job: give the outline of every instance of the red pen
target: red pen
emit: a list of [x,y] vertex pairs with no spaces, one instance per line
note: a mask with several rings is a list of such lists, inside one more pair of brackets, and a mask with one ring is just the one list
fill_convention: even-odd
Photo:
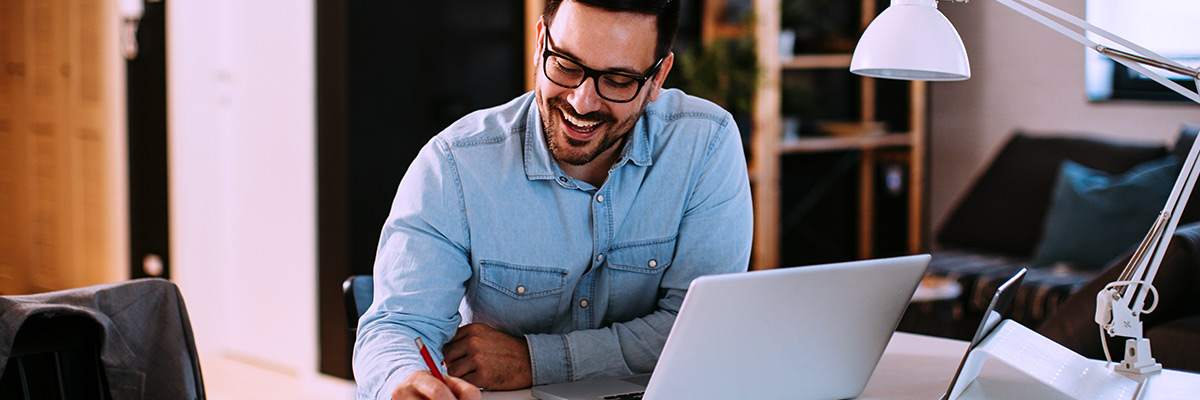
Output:
[[420,337],[415,338],[415,343],[418,348],[420,353],[424,359],[432,375],[444,383],[445,383],[445,380],[429,352]]

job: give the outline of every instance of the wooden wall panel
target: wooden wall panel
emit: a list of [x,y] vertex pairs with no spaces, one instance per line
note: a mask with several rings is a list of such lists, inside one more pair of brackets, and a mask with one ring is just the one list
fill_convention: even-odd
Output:
[[26,77],[25,22],[26,8],[23,0],[0,0],[0,293],[15,293],[24,291],[26,268],[29,264],[28,239],[28,206],[27,197],[29,181],[26,153],[27,153],[25,107]]
[[75,283],[70,277],[67,268],[73,261],[70,246],[70,224],[74,216],[71,204],[70,173],[71,153],[67,129],[71,112],[66,106],[69,81],[68,44],[68,15],[65,0],[38,0],[26,4],[32,13],[29,23],[29,84],[28,101],[33,150],[30,154],[33,179],[31,222],[33,244],[31,250],[33,270],[29,271],[29,290],[43,291],[70,286]]
[[112,219],[109,210],[110,191],[115,187],[109,157],[112,153],[105,145],[116,132],[106,128],[110,119],[105,94],[114,88],[105,78],[108,65],[104,56],[115,57],[117,46],[105,44],[113,42],[106,30],[105,0],[70,0],[71,8],[69,16],[72,22],[69,33],[69,62],[72,78],[68,98],[68,108],[73,112],[70,119],[72,163],[72,184],[74,222],[72,226],[73,257],[75,261],[71,276],[77,286],[107,281],[110,268],[106,268],[116,240],[109,235],[108,225],[120,222]]
[[120,191],[124,172],[119,161],[124,134],[118,127],[123,97],[112,95],[120,82],[114,83],[113,67],[120,65],[116,38],[115,5],[105,0],[0,0],[0,130],[0,294],[31,293],[83,286],[116,280],[125,265],[116,263],[114,255],[123,249],[120,235],[113,235],[114,227],[124,223],[113,193]]

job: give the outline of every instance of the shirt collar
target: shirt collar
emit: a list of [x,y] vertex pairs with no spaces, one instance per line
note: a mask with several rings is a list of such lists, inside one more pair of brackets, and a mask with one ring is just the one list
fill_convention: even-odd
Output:
[[[536,97],[531,95],[525,124],[524,143],[524,161],[527,178],[531,180],[550,179],[565,175],[550,155],[545,139],[540,112],[536,102]],[[639,118],[623,147],[621,155],[612,168],[615,169],[629,163],[643,167],[652,165],[650,133],[646,123],[646,116],[644,112]]]

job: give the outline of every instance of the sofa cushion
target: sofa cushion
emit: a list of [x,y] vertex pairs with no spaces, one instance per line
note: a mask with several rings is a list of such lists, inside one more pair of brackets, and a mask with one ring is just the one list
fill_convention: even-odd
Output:
[[[1147,337],[1153,337],[1155,331],[1161,327],[1167,327],[1166,332],[1183,327],[1186,323],[1173,325],[1172,321],[1194,318],[1200,314],[1200,302],[1197,298],[1197,289],[1200,285],[1200,224],[1195,223],[1178,227],[1164,254],[1158,271],[1153,283],[1160,297],[1157,308],[1151,313],[1141,315]],[[1131,257],[1126,256],[1123,260],[1112,263],[1063,302],[1036,330],[1044,336],[1088,358],[1099,359],[1104,358],[1097,325],[1094,321],[1097,293],[1109,283],[1118,280]],[[1153,356],[1159,358],[1166,351],[1179,352],[1175,358],[1200,359],[1200,352],[1191,352],[1197,347],[1179,348],[1172,344],[1159,344],[1152,339]],[[1109,348],[1116,362],[1122,358],[1124,338],[1108,338]],[[1175,365],[1164,361],[1160,358],[1166,368],[1190,368],[1186,365]],[[1179,333],[1165,333],[1170,337],[1180,337]]]
[[1171,153],[1181,160],[1186,160],[1188,154],[1198,134],[1200,134],[1200,125],[1185,123],[1181,126],[1180,134],[1171,148]]
[[1035,268],[1027,258],[1013,257],[1000,254],[952,248],[944,248],[932,252],[932,259],[927,272],[931,276],[955,279],[963,288],[959,299],[966,323],[970,326],[972,334],[996,289],[1021,268],[1027,268],[1028,272],[1021,285],[1006,318],[1010,318],[1028,326],[1037,326],[1081,285],[1091,279],[1098,272],[1087,270],[1075,270],[1068,268]]
[[1145,337],[1151,341],[1152,355],[1159,362],[1168,368],[1185,370],[1195,372],[1200,372],[1200,315],[1193,316],[1169,321],[1156,326],[1145,333]]
[[1018,132],[1009,141],[962,199],[946,221],[937,237],[939,243],[965,248],[971,248],[1023,257],[1031,256],[1040,236],[1055,177],[1063,160],[1071,160],[1084,166],[1112,174],[1121,173],[1136,165],[1165,155],[1167,151],[1163,145],[1134,142],[1122,142],[1091,137],[1035,137]]
[[1068,160],[1063,162],[1053,193],[1041,239],[1034,253],[1034,264],[1042,266],[1063,262],[1082,269],[1098,269],[1141,242],[1161,211],[1173,187],[1181,165],[1172,154],[1137,165],[1124,174],[1112,175],[1085,167]]

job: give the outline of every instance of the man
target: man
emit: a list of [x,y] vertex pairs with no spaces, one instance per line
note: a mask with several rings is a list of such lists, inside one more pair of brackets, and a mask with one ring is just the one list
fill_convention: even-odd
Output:
[[[360,322],[353,361],[360,398],[478,398],[477,388],[504,390],[586,378],[648,372],[654,367],[690,281],[701,275],[742,271],[748,266],[752,223],[748,177],[738,129],[728,113],[711,103],[661,86],[673,63],[672,45],[678,21],[679,0],[550,0],[538,25],[536,90],[499,107],[473,112],[441,132],[422,149],[403,179],[382,233],[375,266],[375,301]],[[446,369],[445,384],[430,373],[413,343],[419,336]]]

